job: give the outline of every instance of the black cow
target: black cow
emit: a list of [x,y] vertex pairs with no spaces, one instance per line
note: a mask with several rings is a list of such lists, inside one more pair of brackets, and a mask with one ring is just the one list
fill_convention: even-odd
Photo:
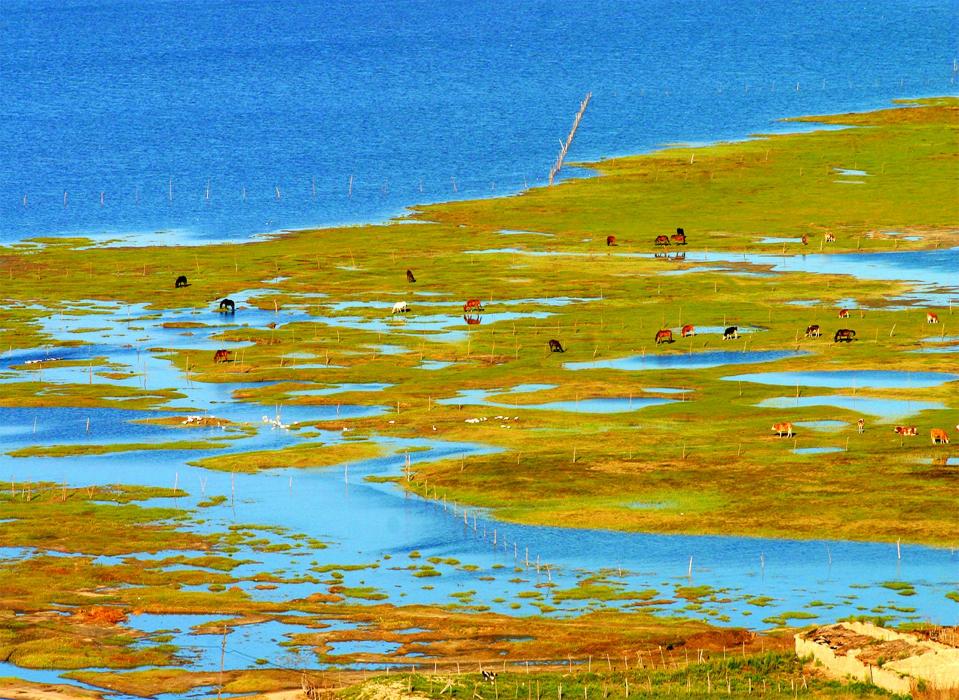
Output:
[[739,339],[738,326],[732,326],[727,328],[726,328],[723,334],[723,340],[734,339]]
[[181,275],[176,278],[175,283],[175,288],[179,288],[189,286],[189,284],[186,275]]
[[219,302],[219,310],[224,311],[230,313],[235,313],[235,302],[229,298],[225,298]]
[[407,281],[410,283],[415,283],[416,279],[413,273],[410,269],[407,269],[406,272]]

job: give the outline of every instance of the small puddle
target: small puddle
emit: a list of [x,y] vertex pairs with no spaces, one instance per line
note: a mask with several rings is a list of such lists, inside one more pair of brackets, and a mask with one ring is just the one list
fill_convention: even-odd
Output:
[[937,387],[948,382],[959,380],[959,375],[936,372],[911,372],[884,370],[838,370],[836,371],[806,371],[754,373],[723,377],[727,381],[742,381],[777,386],[802,386],[832,388],[845,388],[854,387],[878,389],[888,388],[905,389]]
[[614,369],[632,371],[668,369],[702,369],[720,366],[768,362],[801,356],[808,353],[792,351],[750,351],[746,352],[730,351],[714,351],[701,353],[665,355],[638,355],[619,359],[583,362],[571,362],[562,364],[564,368],[573,370],[596,369]]
[[812,454],[825,454],[838,452],[842,452],[844,449],[837,447],[809,447],[807,448],[798,448],[791,450],[795,454],[803,455]]
[[936,402],[870,398],[845,395],[827,396],[777,397],[764,400],[755,405],[761,408],[801,408],[817,406],[833,407],[871,415],[888,420],[910,416],[925,410],[944,410],[947,406]]

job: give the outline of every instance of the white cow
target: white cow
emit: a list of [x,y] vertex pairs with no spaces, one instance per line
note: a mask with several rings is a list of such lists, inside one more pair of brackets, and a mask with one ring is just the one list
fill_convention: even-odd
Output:
[[400,313],[405,313],[411,311],[406,301],[397,302],[393,305],[391,313],[393,314]]

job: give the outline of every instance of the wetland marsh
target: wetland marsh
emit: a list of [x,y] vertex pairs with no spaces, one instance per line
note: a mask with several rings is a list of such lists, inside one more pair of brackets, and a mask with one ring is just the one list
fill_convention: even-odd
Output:
[[[113,698],[142,695],[162,676],[191,689],[226,685],[236,692],[291,687],[291,668],[363,670],[483,662],[551,662],[675,646],[722,648],[734,637],[751,653],[784,646],[770,628],[876,616],[894,625],[956,622],[959,375],[951,353],[914,351],[953,341],[959,318],[959,204],[954,200],[957,100],[942,98],[869,113],[816,118],[849,127],[694,148],[678,147],[594,164],[600,175],[510,197],[425,206],[403,224],[298,231],[266,241],[205,247],[130,248],[51,238],[0,249],[6,301],[0,309],[0,474],[9,479],[0,520],[0,648],[5,672],[31,681],[113,688]],[[682,258],[656,258],[652,238],[683,224],[689,239]],[[786,420],[798,427],[793,438],[778,438],[769,426]],[[870,173],[854,188],[842,185],[850,165]],[[898,420],[919,426],[916,438],[893,433]],[[929,444],[932,428],[946,429],[953,444]],[[855,328],[855,342],[834,343],[832,332]],[[463,303],[481,298],[484,309],[464,318]],[[674,329],[674,343],[655,344],[660,329]],[[406,319],[390,312],[399,300],[413,308]],[[217,311],[225,296],[237,302],[235,314]],[[824,337],[804,337],[810,324],[821,324]],[[500,251],[504,231],[518,247]],[[722,339],[732,325],[742,337]]]

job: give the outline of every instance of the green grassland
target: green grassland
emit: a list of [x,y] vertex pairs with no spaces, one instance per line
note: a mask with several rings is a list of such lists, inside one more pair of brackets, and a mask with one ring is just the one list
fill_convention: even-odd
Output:
[[[376,403],[391,412],[372,418],[327,421],[318,428],[350,429],[357,440],[374,436],[426,437],[477,442],[502,448],[497,454],[418,466],[414,458],[409,488],[421,494],[491,508],[497,517],[521,522],[640,531],[896,540],[955,546],[959,472],[944,462],[957,448],[929,445],[928,429],[956,426],[959,407],[956,383],[916,390],[858,390],[856,395],[940,402],[948,408],[921,412],[907,421],[920,427],[920,437],[900,440],[889,425],[866,415],[866,433],[856,434],[856,411],[830,408],[757,408],[756,403],[773,397],[841,394],[849,391],[727,382],[723,376],[767,369],[879,369],[955,371],[955,354],[912,354],[932,334],[955,335],[959,313],[940,307],[941,325],[927,328],[924,311],[893,300],[909,286],[829,274],[794,273],[763,276],[764,268],[733,260],[724,270],[662,275],[699,266],[692,262],[625,256],[653,251],[652,238],[683,226],[692,250],[822,255],[824,270],[833,252],[946,248],[959,243],[957,99],[939,99],[863,114],[816,117],[815,121],[851,127],[694,148],[679,147],[591,165],[601,175],[513,196],[416,208],[411,222],[296,232],[268,241],[203,248],[80,248],[81,240],[0,250],[0,273],[13,303],[0,314],[0,347],[29,347],[41,341],[36,318],[84,299],[150,303],[156,310],[185,307],[207,312],[219,299],[277,276],[289,278],[249,302],[265,310],[303,306],[312,320],[273,326],[243,326],[243,308],[219,337],[248,343],[229,363],[214,365],[210,352],[172,351],[177,365],[201,381],[380,382],[393,384],[382,392],[291,398],[281,384],[236,393],[238,399],[291,403]],[[548,311],[552,316],[462,327],[464,340],[438,341],[425,332],[403,332],[403,320],[389,320],[391,331],[335,327],[338,315],[380,321],[389,309],[331,310],[328,301],[409,301],[413,319],[434,311],[455,314],[467,298],[483,298],[488,313]],[[640,354],[674,355],[714,350],[801,350],[809,354],[764,365],[631,372],[603,369],[571,371],[562,364]],[[3,405],[158,405],[173,392],[122,389],[82,384],[42,387],[32,379],[0,385]],[[686,400],[621,414],[589,415],[522,408],[524,403],[594,397],[659,396],[656,387],[687,388]],[[502,399],[514,408],[437,405],[462,389],[506,389],[524,383],[555,384],[556,389]],[[703,335],[656,347],[655,331],[683,324],[762,327],[736,342]],[[800,430],[795,440],[775,438],[773,422],[825,419],[849,423],[835,434]],[[837,305],[851,297],[860,306],[843,325],[858,331],[855,344],[833,345]],[[251,455],[247,466],[304,466],[303,455]],[[450,306],[436,310],[418,305],[414,291],[438,293]],[[301,368],[281,357],[293,352],[311,354],[324,368]],[[864,185],[843,184],[834,168],[865,169]],[[823,455],[794,455],[792,447],[838,446],[844,451]],[[811,245],[760,243],[762,237],[804,235]],[[587,299],[567,306],[543,306],[534,299],[564,296]],[[499,235],[500,228],[551,233],[551,238]],[[418,368],[423,359],[456,363],[436,372]],[[827,337],[805,340],[803,329],[821,323]],[[548,353],[547,339],[561,340],[567,353]],[[189,274],[191,287],[173,289],[176,275]],[[386,356],[376,348],[384,342],[406,351]],[[508,308],[496,303],[511,298],[531,300]],[[510,246],[523,252],[470,253]],[[617,235],[618,248],[606,248],[606,235]],[[404,278],[408,267],[418,276],[414,286]],[[518,419],[507,424],[493,417],[506,413]]]

